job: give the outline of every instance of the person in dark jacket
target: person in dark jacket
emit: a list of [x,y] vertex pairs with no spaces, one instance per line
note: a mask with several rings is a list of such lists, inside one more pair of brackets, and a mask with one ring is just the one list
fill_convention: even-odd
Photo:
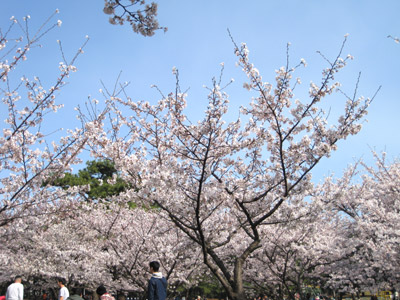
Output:
[[72,291],[72,295],[71,295],[66,299],[69,300],[85,300],[82,298],[83,292],[84,291],[80,288],[73,288]]
[[150,269],[150,273],[151,271],[152,275],[148,283],[148,300],[165,300],[167,295],[167,282],[166,278],[163,277],[161,272],[159,272],[160,265],[158,261],[153,261],[149,263]]

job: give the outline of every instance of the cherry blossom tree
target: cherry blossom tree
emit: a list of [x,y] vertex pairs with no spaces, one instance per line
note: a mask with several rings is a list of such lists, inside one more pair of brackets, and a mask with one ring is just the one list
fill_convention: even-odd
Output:
[[[337,147],[337,142],[359,132],[364,117],[371,99],[347,97],[345,93],[335,94],[344,98],[344,111],[336,123],[328,124],[327,113],[318,105],[331,99],[340,86],[335,80],[336,73],[343,68],[351,57],[341,58],[343,46],[334,61],[326,60],[329,66],[323,70],[320,84],[311,82],[308,93],[309,99],[304,101],[294,98],[294,89],[301,81],[293,79],[293,73],[306,62],[302,60],[296,67],[291,67],[288,60],[286,66],[276,71],[276,81],[275,85],[263,81],[261,74],[249,60],[249,52],[246,45],[235,46],[235,53],[239,59],[238,63],[249,79],[243,86],[255,94],[249,106],[240,108],[240,118],[231,122],[225,121],[229,100],[220,80],[215,80],[209,89],[208,104],[203,119],[196,122],[190,121],[184,112],[186,107],[186,95],[177,83],[175,91],[165,96],[155,105],[142,101],[136,102],[127,96],[123,98],[124,86],[109,97],[108,106],[113,116],[110,120],[112,125],[109,129],[102,120],[103,131],[99,129],[90,143],[94,157],[113,159],[124,180],[136,187],[124,195],[126,201],[141,202],[145,205],[157,205],[161,217],[169,218],[171,222],[201,249],[204,263],[223,286],[231,299],[245,299],[244,266],[254,253],[262,247],[269,234],[268,227],[284,203],[302,202],[312,189],[311,172],[323,157],[328,157]],[[174,74],[178,77],[178,71],[174,69]]]
[[335,269],[330,283],[336,288],[352,292],[360,292],[364,290],[376,291],[381,290],[399,290],[398,280],[399,264],[399,236],[398,232],[399,224],[399,192],[398,188],[399,161],[388,163],[385,154],[381,155],[374,153],[376,166],[369,166],[362,162],[348,168],[343,177],[335,181],[328,177],[323,187],[326,198],[335,199],[338,211],[347,216],[348,223],[347,230],[348,242],[353,249],[348,260],[338,264]]
[[182,233],[175,228],[168,225],[168,220],[162,219],[154,212],[140,208],[133,208],[125,203],[116,201],[109,202],[88,203],[84,202],[74,210],[68,210],[61,219],[60,214],[53,214],[46,216],[30,216],[23,219],[18,219],[8,230],[9,235],[14,237],[14,242],[1,245],[2,250],[0,271],[7,277],[17,273],[23,274],[27,281],[40,279],[43,287],[53,287],[56,276],[66,278],[69,286],[80,285],[93,289],[102,284],[114,291],[124,290],[142,292],[146,291],[149,274],[149,262],[153,260],[160,261],[164,275],[168,278],[171,292],[182,285],[189,286],[195,283],[197,278],[205,270],[201,266],[200,252],[193,247],[193,243],[185,238]]
[[1,270],[3,274],[22,274],[27,281],[41,279],[43,288],[55,286],[55,278],[60,277],[66,278],[69,284],[83,283],[88,287],[94,287],[95,283],[101,282],[107,278],[111,282],[111,275],[104,264],[98,263],[109,259],[107,253],[100,251],[102,244],[95,232],[77,220],[85,215],[86,210],[69,211],[61,218],[59,214],[50,214],[43,216],[30,216],[17,220],[8,229],[9,236],[13,237],[13,241],[2,244],[2,265]]
[[[55,135],[50,135],[54,130],[45,126],[46,116],[59,110],[64,105],[56,103],[56,98],[71,73],[76,71],[74,64],[77,58],[82,52],[83,44],[71,61],[64,61],[59,64],[60,73],[51,86],[46,89],[37,75],[32,79],[19,75],[24,74],[23,67],[23,61],[27,59],[29,53],[34,48],[40,46],[40,41],[48,32],[61,25],[61,20],[54,21],[54,16],[58,13],[58,9],[54,14],[41,25],[36,31],[30,27],[29,22],[30,16],[25,17],[22,24],[12,16],[9,28],[0,32],[0,92],[4,111],[8,112],[2,126],[2,135],[0,139],[0,228],[5,226],[19,218],[38,213],[44,214],[53,213],[55,209],[67,209],[67,205],[74,196],[67,191],[43,186],[43,182],[51,182],[51,179],[62,175],[71,165],[80,161],[78,157],[88,138],[90,126],[68,130],[63,137],[59,138]],[[42,206],[45,202],[56,203],[62,199],[67,200],[65,205]],[[64,56],[60,43],[62,58]]]
[[297,205],[283,204],[276,216],[276,224],[272,223],[268,227],[262,247],[255,252],[246,265],[246,282],[251,282],[260,293],[275,294],[277,298],[287,298],[294,299],[294,294],[298,293],[302,299],[307,299],[311,296],[306,294],[305,286],[317,286],[324,287],[326,280],[332,270],[332,265],[347,258],[346,253],[346,247],[347,236],[343,220],[331,208],[332,206],[313,196],[312,201],[300,201]]
[[156,260],[160,262],[164,275],[168,280],[171,286],[187,283],[197,275],[199,270],[199,252],[193,247],[193,243],[184,238],[182,233],[170,225],[168,220],[163,219],[157,214],[151,210],[145,210],[141,208],[132,208],[128,205],[120,203],[116,200],[111,203],[102,204],[101,207],[91,208],[91,217],[85,220],[87,226],[96,231],[103,242],[102,250],[107,252],[112,258],[106,264],[107,268],[112,275],[114,288],[133,289],[139,291],[146,291],[149,274],[149,261]]

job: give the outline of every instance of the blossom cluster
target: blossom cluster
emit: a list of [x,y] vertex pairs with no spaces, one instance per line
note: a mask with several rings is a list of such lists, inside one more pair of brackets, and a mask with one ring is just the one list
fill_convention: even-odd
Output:
[[126,22],[130,24],[134,32],[146,36],[153,36],[157,30],[167,31],[167,27],[160,27],[157,18],[157,3],[152,2],[148,5],[145,0],[105,0],[103,12],[108,15],[111,15],[109,22],[114,25],[118,24],[122,25]]

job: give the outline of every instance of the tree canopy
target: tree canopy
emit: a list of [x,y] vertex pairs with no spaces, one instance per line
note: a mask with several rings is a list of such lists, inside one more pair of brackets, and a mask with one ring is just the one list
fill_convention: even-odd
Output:
[[61,187],[65,189],[75,186],[88,186],[89,188],[82,192],[82,193],[87,200],[108,199],[113,196],[115,196],[126,190],[129,186],[118,174],[118,173],[113,162],[109,160],[95,160],[86,162],[87,167],[78,171],[78,174],[64,173],[62,177],[54,179],[51,183],[52,185]]
[[[303,58],[292,63],[287,52],[285,65],[278,69],[274,80],[269,83],[251,61],[248,45],[232,43],[237,64],[246,76],[242,86],[249,92],[249,101],[241,105],[234,117],[227,112],[232,106],[228,93],[231,80],[224,84],[223,68],[207,89],[205,112],[198,120],[188,116],[188,92],[181,89],[178,69],[171,69],[176,82],[168,95],[161,92],[159,102],[133,101],[125,84],[117,82],[113,91],[103,93],[106,98],[101,109],[97,108],[98,100],[90,98],[87,107],[94,108],[86,114],[78,108],[81,127],[70,130],[57,141],[50,141],[43,129],[43,119],[63,106],[55,102],[67,77],[77,70],[73,62],[84,51],[80,48],[73,60],[61,62],[53,85],[45,88],[38,77],[23,77],[16,85],[12,78],[16,69],[45,34],[61,23],[49,20],[32,36],[26,17],[24,26],[19,26],[25,44],[18,48],[19,40],[7,38],[17,22],[13,17],[10,27],[0,33],[0,51],[4,51],[0,64],[0,92],[7,115],[0,140],[0,280],[6,280],[18,272],[29,278],[39,278],[51,286],[54,277],[65,277],[71,286],[82,285],[93,287],[101,283],[114,290],[144,292],[147,286],[149,261],[158,260],[170,284],[171,295],[205,282],[208,292],[220,293],[220,286],[231,300],[242,300],[259,293],[267,293],[274,299],[293,299],[297,292],[306,300],[308,291],[318,286],[321,290],[348,293],[400,288],[399,180],[400,166],[399,161],[387,162],[384,155],[374,154],[376,167],[361,163],[349,167],[342,177],[327,176],[320,184],[313,182],[311,176],[316,166],[340,147],[341,142],[359,133],[374,96],[367,98],[358,95],[359,80],[352,94],[345,93],[336,77],[354,57],[342,54],[347,36],[333,59],[321,54],[324,65],[319,77],[305,86],[293,75],[307,65]],[[81,162],[79,156],[84,149],[94,158],[75,175],[67,171]],[[341,104],[343,109],[334,121],[325,107]],[[120,1],[106,1],[105,13],[113,14]],[[147,29],[135,28],[144,35]],[[130,1],[142,5],[146,1]]]

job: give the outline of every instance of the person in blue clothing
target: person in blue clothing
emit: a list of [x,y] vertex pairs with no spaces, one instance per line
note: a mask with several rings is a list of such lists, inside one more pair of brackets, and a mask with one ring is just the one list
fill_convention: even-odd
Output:
[[149,265],[150,267],[150,271],[152,275],[148,283],[148,300],[165,300],[167,295],[167,282],[166,278],[162,276],[162,274],[159,270],[160,267],[160,263],[156,261],[152,261]]

